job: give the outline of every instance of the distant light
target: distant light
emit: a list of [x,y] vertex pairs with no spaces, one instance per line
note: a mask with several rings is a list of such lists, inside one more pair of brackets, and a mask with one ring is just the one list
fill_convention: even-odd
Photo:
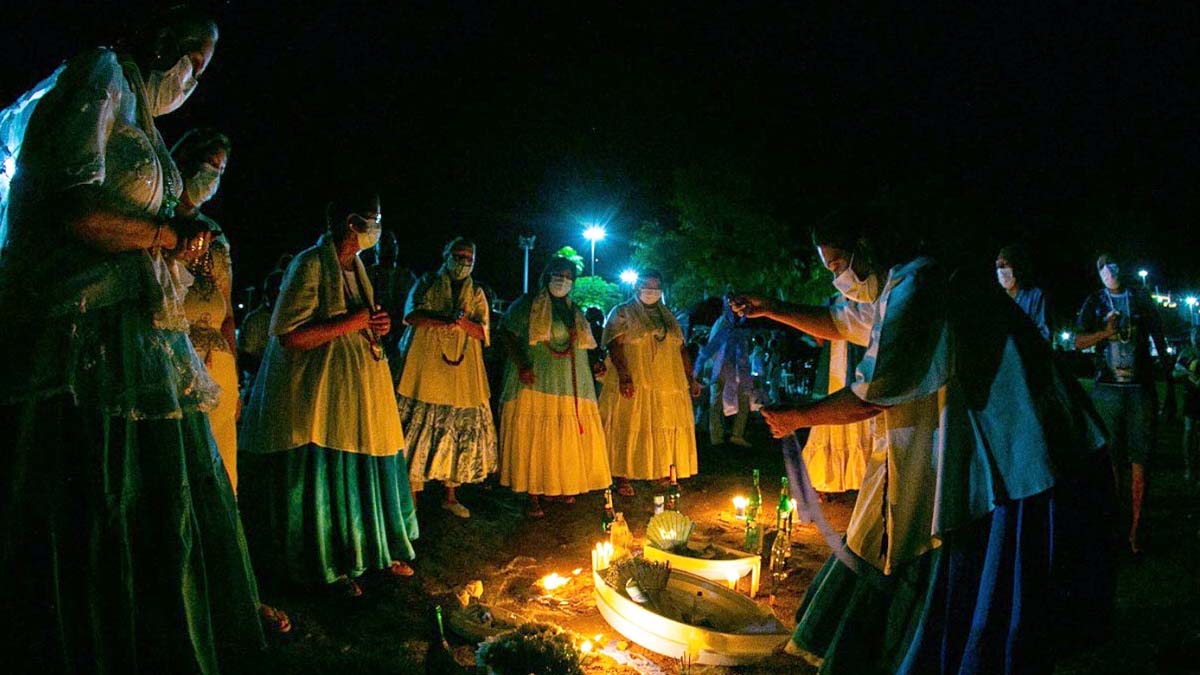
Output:
[[1071,333],[1067,331],[1063,331],[1060,336],[1063,341],[1068,341],[1071,339],[1072,335]]
[[584,230],[583,234],[586,239],[592,242],[603,240],[606,235],[606,231],[605,227],[598,225],[590,225]]
[[1175,354],[1176,351],[1174,346],[1168,346],[1167,349],[1167,355],[1171,355]]
[[619,277],[622,282],[631,285],[636,284],[639,277],[638,272],[632,269],[626,269],[620,273]]
[[1185,299],[1185,301],[1188,307],[1195,307],[1197,303],[1197,298],[1193,296],[1190,296]]
[[1138,276],[1144,280],[1148,277],[1149,272],[1144,269],[1142,269],[1138,271]]
[[244,303],[239,303],[238,306],[239,309],[244,309]]

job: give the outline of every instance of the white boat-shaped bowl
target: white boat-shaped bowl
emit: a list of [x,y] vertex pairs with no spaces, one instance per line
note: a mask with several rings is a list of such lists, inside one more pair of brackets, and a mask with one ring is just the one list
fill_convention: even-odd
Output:
[[627,638],[647,649],[672,658],[690,657],[694,663],[728,666],[754,663],[772,654],[790,635],[781,623],[770,613],[745,596],[718,584],[692,574],[673,569],[665,593],[672,598],[696,598],[701,613],[719,619],[720,626],[713,628],[691,625],[657,613],[646,606],[639,605],[606,583],[598,572],[593,572],[596,602],[600,613],[611,626]]
[[646,560],[657,562],[670,562],[672,569],[687,572],[721,584],[734,588],[738,579],[750,574],[750,598],[756,597],[760,583],[761,565],[761,557],[725,547],[715,546],[720,550],[740,557],[722,560],[705,559],[686,556],[659,549],[648,543],[643,549],[643,555]]

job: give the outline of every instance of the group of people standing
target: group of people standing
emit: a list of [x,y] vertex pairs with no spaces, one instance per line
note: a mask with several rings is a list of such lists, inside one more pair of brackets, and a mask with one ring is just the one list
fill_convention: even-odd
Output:
[[[267,306],[247,317],[241,336],[234,329],[230,237],[202,210],[217,192],[234,147],[228,137],[211,129],[194,129],[169,148],[154,121],[184,105],[215,52],[218,28],[206,14],[177,6],[112,48],[96,49],[72,59],[50,80],[22,130],[11,192],[5,195],[0,303],[10,325],[2,339],[14,361],[0,380],[0,432],[8,455],[0,501],[0,565],[10,580],[0,597],[22,620],[3,640],[19,663],[69,671],[218,672],[221,662],[262,644],[265,631],[288,632],[288,615],[261,602],[249,552],[270,577],[355,597],[363,591],[354,579],[371,570],[410,577],[419,529],[414,495],[430,480],[445,484],[444,508],[462,519],[471,516],[455,489],[499,471],[501,483],[530,496],[529,516],[542,516],[541,497],[563,499],[618,483],[621,494],[633,494],[631,480],[691,476],[698,470],[690,398],[697,393],[679,325],[662,303],[662,275],[644,273],[635,297],[612,311],[600,337],[609,354],[604,364],[591,363],[597,336],[569,295],[577,270],[569,259],[551,259],[536,290],[518,300],[497,327],[507,358],[497,435],[482,356],[493,332],[488,298],[472,278],[477,247],[462,237],[447,243],[441,268],[409,282],[401,317],[385,311],[359,255],[382,237],[382,208],[377,194],[362,185],[345,185],[331,196],[322,237],[264,284]],[[238,372],[244,367],[257,373],[246,397],[239,396]],[[608,371],[599,395],[592,373]]]

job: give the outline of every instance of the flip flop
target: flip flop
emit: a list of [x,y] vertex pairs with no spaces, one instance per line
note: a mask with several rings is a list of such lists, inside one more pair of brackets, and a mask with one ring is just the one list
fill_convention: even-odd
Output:
[[267,632],[278,635],[283,635],[289,633],[292,629],[292,625],[287,614],[280,610],[264,604],[259,604],[259,611],[260,620]]
[[415,574],[413,568],[404,562],[396,560],[393,560],[387,569],[388,574],[394,577],[402,578],[411,577]]

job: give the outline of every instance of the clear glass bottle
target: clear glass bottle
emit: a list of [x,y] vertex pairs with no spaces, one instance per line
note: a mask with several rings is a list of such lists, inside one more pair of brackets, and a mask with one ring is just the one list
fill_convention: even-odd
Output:
[[612,546],[614,559],[632,555],[633,541],[633,537],[630,529],[624,517],[623,512],[616,512],[615,517],[610,529],[610,542]]

